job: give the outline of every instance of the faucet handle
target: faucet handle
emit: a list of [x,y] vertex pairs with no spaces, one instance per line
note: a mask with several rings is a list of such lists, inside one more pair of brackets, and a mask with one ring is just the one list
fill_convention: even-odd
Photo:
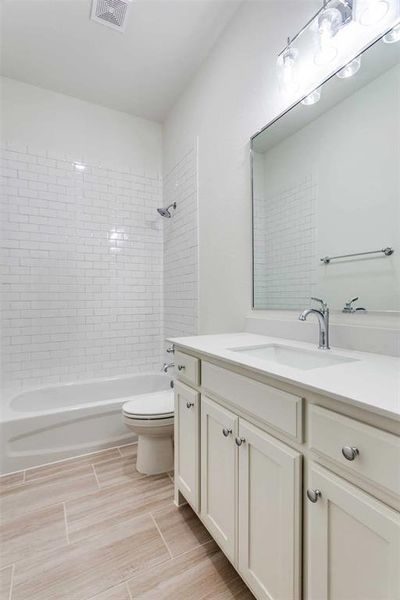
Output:
[[366,309],[362,307],[353,308],[353,303],[357,301],[360,297],[356,297],[346,302],[342,312],[347,313],[354,313],[360,311],[365,311]]
[[327,303],[322,299],[315,297],[311,297],[311,300],[315,301],[320,303],[324,311],[327,307]]

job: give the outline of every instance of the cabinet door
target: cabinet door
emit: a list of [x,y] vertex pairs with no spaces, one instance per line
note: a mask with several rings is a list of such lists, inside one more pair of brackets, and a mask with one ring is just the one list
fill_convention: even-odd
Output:
[[238,417],[202,395],[201,408],[201,514],[204,521],[211,534],[231,561],[235,562],[237,502],[237,448],[235,441],[238,431]]
[[194,390],[181,383],[177,382],[175,384],[175,482],[178,487],[192,507],[197,511],[199,510],[200,490],[200,457],[199,453],[200,437],[199,427],[200,421],[200,394]]
[[240,573],[257,595],[257,598],[280,600],[293,600],[300,597],[300,581],[301,539],[300,535],[301,519],[301,455],[286,445],[241,419],[239,425],[239,436],[241,443],[239,450],[239,569]]
[[307,501],[308,529],[308,599],[313,600],[392,600],[400,598],[400,522],[398,513],[367,494],[321,467],[312,464],[307,493],[314,502]]

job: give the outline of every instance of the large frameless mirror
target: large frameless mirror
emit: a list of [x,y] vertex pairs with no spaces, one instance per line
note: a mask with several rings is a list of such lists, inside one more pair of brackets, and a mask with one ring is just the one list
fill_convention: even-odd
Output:
[[314,97],[299,103],[252,138],[253,238],[253,306],[257,309],[301,309],[309,305],[311,295],[323,297],[333,309],[342,310],[351,299],[358,298],[349,308],[373,311],[400,311],[400,43],[384,43],[381,38],[361,55],[358,71],[350,78],[339,72],[323,84]]

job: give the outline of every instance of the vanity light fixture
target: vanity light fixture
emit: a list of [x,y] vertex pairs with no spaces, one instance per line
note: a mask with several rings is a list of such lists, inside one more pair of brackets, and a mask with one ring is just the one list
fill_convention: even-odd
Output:
[[392,28],[387,34],[383,36],[383,42],[389,44],[391,44],[400,41],[400,22],[399,24]]
[[318,49],[314,57],[314,63],[317,65],[323,65],[334,60],[338,53],[338,47],[334,40],[335,36],[348,24],[353,20],[353,0],[324,0],[322,7],[319,10],[293,38],[288,38],[286,46],[278,56],[277,62],[278,72],[282,87],[285,91],[290,92],[296,91],[298,87],[296,79],[296,69],[299,56],[299,49],[293,44],[303,33],[310,32],[317,36],[318,45]]
[[389,2],[386,0],[364,0],[364,2],[361,2],[361,7],[360,12],[358,16],[358,20],[361,25],[366,26],[370,26],[374,25],[378,23],[385,17],[389,10]]
[[337,77],[341,78],[342,79],[349,78],[355,75],[359,70],[361,66],[361,56],[358,56],[347,64],[342,69],[337,72]]
[[321,96],[321,87],[319,87],[306,96],[301,102],[303,105],[310,106],[315,104],[320,100]]

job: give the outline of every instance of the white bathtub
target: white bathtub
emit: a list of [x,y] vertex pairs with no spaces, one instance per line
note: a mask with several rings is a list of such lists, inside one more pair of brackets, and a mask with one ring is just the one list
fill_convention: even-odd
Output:
[[128,377],[69,384],[38,389],[21,393],[2,401],[1,427],[0,436],[1,442],[0,473],[4,474],[55,461],[134,441],[132,434],[123,424],[121,416],[121,405],[136,395],[168,389],[170,384],[170,378],[161,374],[141,374]]

